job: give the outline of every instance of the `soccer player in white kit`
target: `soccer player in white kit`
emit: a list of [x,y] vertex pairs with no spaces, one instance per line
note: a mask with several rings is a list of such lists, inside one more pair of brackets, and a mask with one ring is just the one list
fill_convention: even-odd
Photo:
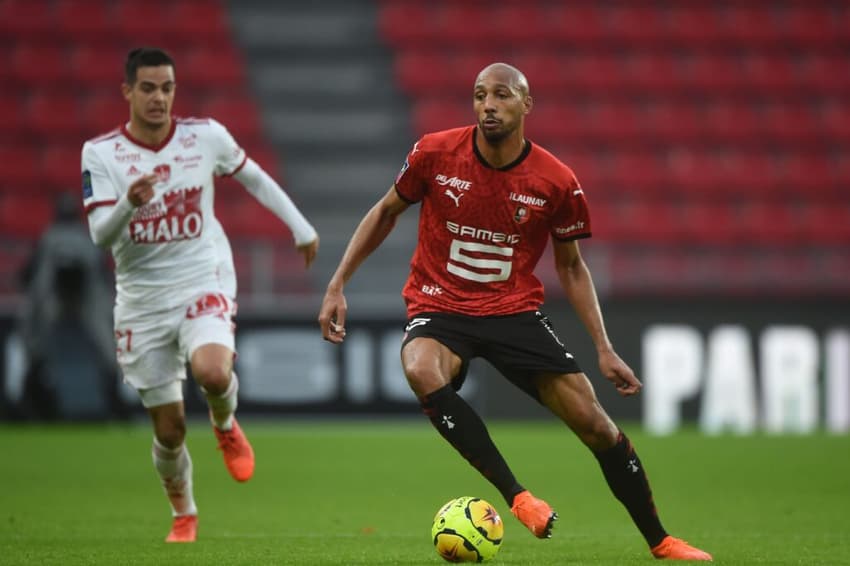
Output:
[[126,382],[136,389],[151,418],[154,430],[152,459],[171,505],[173,520],[167,542],[193,542],[196,538],[198,513],[192,491],[192,462],[184,442],[186,428],[182,389],[187,361],[208,402],[210,418],[229,473],[238,481],[248,481],[254,472],[254,452],[234,417],[237,401],[238,380],[233,371],[236,284],[231,250],[221,226],[214,215],[214,176],[234,176],[252,195],[288,225],[308,268],[318,252],[318,234],[274,180],[250,159],[221,124],[211,119],[180,119],[170,115],[176,88],[174,62],[166,52],[155,48],[139,48],[128,53],[122,90],[130,111],[129,123],[85,143],[82,150],[82,178],[84,202],[92,238],[97,245],[110,246],[115,261],[116,295],[114,318],[118,360]]

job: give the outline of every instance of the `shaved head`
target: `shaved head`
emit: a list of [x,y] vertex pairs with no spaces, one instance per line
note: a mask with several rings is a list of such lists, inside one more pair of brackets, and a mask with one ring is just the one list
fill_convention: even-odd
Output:
[[508,64],[500,62],[496,62],[489,65],[482,70],[478,75],[476,79],[476,85],[480,83],[487,78],[491,78],[495,81],[506,85],[522,97],[528,96],[529,92],[529,87],[528,82],[524,74],[518,69]]

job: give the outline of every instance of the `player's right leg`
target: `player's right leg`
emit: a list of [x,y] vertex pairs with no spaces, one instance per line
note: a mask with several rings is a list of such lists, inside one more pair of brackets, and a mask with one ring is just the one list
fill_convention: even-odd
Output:
[[[472,407],[457,393],[453,384],[459,386],[463,379],[467,364],[457,353],[441,342],[446,338],[437,339],[441,324],[453,324],[450,320],[440,320],[440,316],[428,316],[428,321],[421,323],[426,318],[420,317],[417,325],[410,324],[402,348],[402,363],[409,385],[417,396],[424,412],[438,432],[474,467],[499,490],[508,505],[513,505],[517,495],[526,491],[517,481],[505,460],[493,442],[484,423]],[[464,350],[461,342],[452,342],[454,348],[459,351]],[[542,532],[537,536],[546,536]]]
[[154,432],[154,437],[151,451],[154,466],[170,504],[173,518],[172,529],[166,540],[170,542],[193,542],[196,537],[198,511],[194,500],[192,484],[192,461],[185,443],[185,422],[182,385],[186,375],[184,361],[177,348],[176,330],[183,315],[183,309],[155,313],[118,306],[115,311],[118,359],[125,381],[138,391],[143,405],[151,416]]
[[164,386],[142,392],[144,402],[151,417],[154,429],[154,437],[152,451],[153,462],[171,506],[173,519],[172,527],[165,542],[195,542],[197,534],[197,509],[194,499],[192,485],[192,461],[185,443],[185,420],[184,405],[182,401],[147,406],[148,403],[159,403],[167,398],[175,398],[175,386],[180,389],[182,382],[176,381]]

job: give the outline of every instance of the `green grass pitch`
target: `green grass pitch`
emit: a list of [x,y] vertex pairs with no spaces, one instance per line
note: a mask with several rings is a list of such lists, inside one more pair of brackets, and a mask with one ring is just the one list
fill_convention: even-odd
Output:
[[[236,484],[227,475],[206,422],[190,422],[188,440],[195,467],[195,493],[200,512],[199,541],[191,545],[166,545],[163,541],[171,522],[167,504],[150,462],[150,430],[146,425],[0,426],[0,565],[224,564],[229,565],[299,564],[368,565],[443,564],[428,539],[433,515],[446,500],[463,495],[480,496],[495,504],[505,521],[505,539],[495,565],[631,565],[655,563],[625,512],[611,496],[594,459],[570,432],[555,423],[492,422],[489,429],[522,483],[552,504],[561,516],[551,540],[536,540],[516,521],[497,493],[423,421],[263,422],[246,419],[242,423],[257,452],[257,471],[250,483]],[[822,435],[792,437],[706,437],[690,430],[665,438],[649,437],[630,426],[628,431],[648,471],[662,520],[669,531],[713,553],[717,564],[813,565],[850,564],[850,437]]]

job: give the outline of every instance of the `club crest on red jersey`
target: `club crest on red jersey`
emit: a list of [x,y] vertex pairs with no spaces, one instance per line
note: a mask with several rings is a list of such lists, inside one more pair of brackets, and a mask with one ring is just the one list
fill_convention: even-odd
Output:
[[525,206],[517,206],[514,212],[513,218],[516,223],[521,224],[527,222],[530,216],[530,210]]

